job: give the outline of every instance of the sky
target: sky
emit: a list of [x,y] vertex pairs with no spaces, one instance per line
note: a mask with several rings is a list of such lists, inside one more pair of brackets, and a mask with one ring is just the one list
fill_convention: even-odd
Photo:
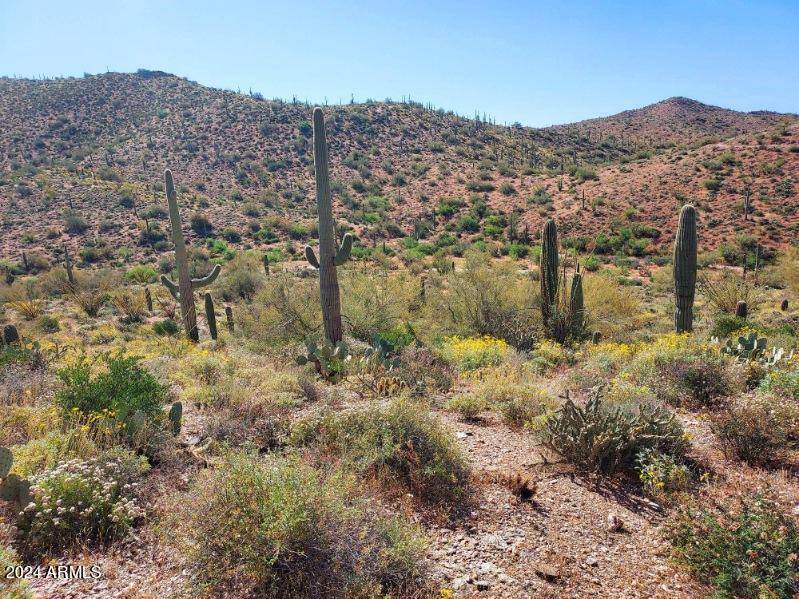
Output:
[[370,2],[215,0],[0,0],[0,75],[29,77],[82,75],[114,71],[131,72],[141,68],[166,71],[212,87],[261,93],[266,97],[297,98],[315,103],[408,97],[466,115],[489,114],[498,122],[542,126],[608,115],[679,95],[734,109],[799,112],[799,0],[587,1],[374,1]]

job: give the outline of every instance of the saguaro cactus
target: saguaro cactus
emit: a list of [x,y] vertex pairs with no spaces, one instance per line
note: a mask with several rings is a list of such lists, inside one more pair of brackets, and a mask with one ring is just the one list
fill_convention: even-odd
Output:
[[213,300],[210,293],[205,293],[204,298],[205,312],[211,338],[216,341],[218,335],[217,330],[216,318]]
[[264,254],[262,259],[265,276],[270,274],[270,262],[268,254]]
[[572,280],[570,300],[569,313],[571,321],[570,326],[572,334],[578,336],[582,334],[585,324],[585,318],[584,299],[582,283],[582,274],[576,272],[573,276]]
[[305,246],[305,255],[311,266],[319,269],[320,291],[320,300],[323,316],[325,338],[334,344],[342,340],[342,326],[339,289],[336,267],[342,265],[349,259],[353,240],[349,233],[344,236],[340,247],[336,248],[334,240],[334,226],[332,210],[332,198],[329,184],[328,163],[328,154],[325,133],[324,116],[321,108],[315,107],[313,115],[314,162],[316,183],[319,243],[319,255],[318,259],[311,246]]
[[685,205],[681,209],[674,247],[673,264],[675,292],[675,329],[677,333],[688,332],[692,331],[693,307],[695,292],[697,261],[696,211],[692,205]]
[[736,307],[736,316],[740,318],[746,319],[748,314],[748,307],[746,301],[738,301]]
[[178,283],[173,282],[166,275],[162,275],[160,279],[175,299],[180,302],[182,318],[187,337],[194,342],[200,341],[196,320],[196,312],[193,291],[213,282],[217,277],[221,269],[220,265],[215,265],[212,271],[206,277],[195,279],[190,278],[187,252],[181,228],[181,223],[177,200],[177,196],[171,172],[167,169],[165,173],[165,180],[173,242],[175,247],[175,257],[178,273]]
[[233,315],[232,307],[226,305],[225,311],[227,326],[229,332],[233,333],[235,326],[234,322]]
[[548,218],[542,230],[542,246],[540,258],[540,274],[541,308],[542,317],[545,327],[549,326],[553,312],[556,308],[558,285],[558,270],[559,264],[557,230],[554,220]]

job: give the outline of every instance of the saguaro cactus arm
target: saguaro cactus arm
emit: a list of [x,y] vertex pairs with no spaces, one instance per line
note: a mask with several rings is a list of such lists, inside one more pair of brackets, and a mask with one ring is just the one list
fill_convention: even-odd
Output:
[[351,233],[345,234],[340,247],[336,254],[334,261],[335,266],[341,266],[349,259],[351,252],[353,242],[353,238]]
[[217,263],[213,268],[209,274],[204,277],[191,279],[192,288],[195,289],[208,285],[215,281],[219,274],[221,270],[221,266]]
[[168,290],[175,300],[179,300],[179,289],[177,283],[174,282],[165,275],[162,274],[160,277],[160,281]]
[[313,249],[309,245],[305,245],[305,255],[307,260],[312,267],[317,269],[320,267],[319,262]]

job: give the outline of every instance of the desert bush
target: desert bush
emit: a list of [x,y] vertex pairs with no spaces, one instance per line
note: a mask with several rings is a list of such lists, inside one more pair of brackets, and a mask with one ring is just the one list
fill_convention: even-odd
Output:
[[484,399],[478,395],[471,393],[463,393],[457,395],[449,400],[446,404],[446,408],[451,411],[457,412],[463,420],[469,421],[473,421],[477,420],[479,416],[488,406]]
[[633,289],[628,286],[621,286],[613,280],[601,273],[594,276],[585,276],[582,281],[584,294],[585,308],[589,318],[591,328],[600,331],[605,337],[617,339],[629,339],[636,330],[640,328],[643,321],[641,302]]
[[215,287],[225,301],[232,301],[240,299],[251,301],[264,284],[263,264],[259,257],[250,253],[238,255],[226,265]]
[[347,467],[365,476],[370,476],[390,486],[400,486],[420,499],[429,503],[454,506],[467,496],[469,474],[467,465],[452,434],[432,415],[415,403],[400,398],[383,407],[374,407],[360,411],[336,414],[328,413],[300,422],[292,432],[293,443],[313,446],[323,454],[339,456]]
[[123,317],[122,320],[127,323],[143,322],[147,314],[145,300],[140,294],[135,294],[127,290],[115,293],[111,298],[111,302],[119,314]]
[[[92,358],[84,354],[79,355],[69,364],[57,371],[57,375],[64,385],[56,394],[55,401],[66,414],[74,410],[85,414],[105,412],[120,423],[126,423],[138,410],[151,417],[161,414],[167,391],[147,370],[140,365],[140,357],[105,353]],[[100,367],[101,371],[95,372],[95,365]]]
[[738,505],[723,504],[712,508],[686,508],[680,511],[666,532],[674,548],[677,559],[686,566],[703,582],[712,586],[717,597],[751,599],[773,598],[792,599],[799,590],[799,569],[796,564],[799,551],[799,530],[792,519],[782,514],[774,503],[760,494],[751,499],[742,499]]
[[726,410],[714,415],[712,423],[712,431],[717,435],[726,455],[735,457],[753,465],[760,465],[777,459],[792,442],[799,440],[799,407],[793,401],[765,394],[756,394],[736,399]]
[[89,225],[83,217],[74,210],[67,210],[64,214],[64,228],[67,233],[74,235],[80,235],[86,231],[89,227]]
[[41,297],[41,292],[39,287],[33,279],[29,279],[24,281],[15,281],[9,289],[4,291],[2,296],[5,306],[15,311],[26,320],[33,320],[40,316],[44,310],[44,303]]
[[777,264],[777,271],[778,275],[787,287],[795,293],[799,294],[799,247],[793,246],[789,246],[780,257]]
[[141,284],[154,283],[158,277],[158,273],[150,266],[140,264],[131,268],[125,273],[124,278],[126,280]]
[[761,382],[759,387],[762,391],[798,401],[799,401],[799,370],[794,366],[783,370],[772,370],[765,375]]
[[269,345],[301,342],[309,337],[317,337],[322,327],[322,318],[319,306],[319,296],[318,281],[313,278],[298,278],[286,273],[280,273],[269,277],[263,287],[257,294],[254,301],[241,309],[238,321],[245,336],[257,342]]
[[530,349],[540,336],[539,292],[529,277],[520,277],[512,264],[491,264],[487,254],[474,250],[467,252],[464,268],[446,275],[431,278],[428,285],[424,330],[434,333],[453,334],[463,336],[491,336],[503,340],[519,349]]
[[31,502],[23,509],[17,522],[19,547],[23,555],[32,558],[57,552],[68,547],[107,542],[124,536],[143,512],[135,498],[136,481],[149,467],[145,459],[123,450],[118,450],[87,461],[75,460],[67,461],[55,468],[31,479]]
[[418,285],[417,281],[412,281],[406,273],[391,273],[384,269],[346,269],[341,276],[342,298],[342,313],[348,334],[362,341],[370,342],[375,334],[388,332],[399,324],[408,320],[409,307],[416,296]]
[[491,366],[496,366],[502,363],[510,354],[512,350],[505,341],[487,336],[476,338],[462,338],[454,336],[444,340],[439,349],[440,356],[461,371],[469,371]]
[[251,454],[230,454],[220,467],[206,474],[193,488],[180,512],[178,521],[200,592],[226,596],[244,592],[248,595],[290,598],[328,596],[352,597],[399,596],[415,592],[423,585],[422,543],[416,530],[399,517],[381,516],[369,503],[359,498],[351,481],[339,476],[326,477],[295,459],[265,459]]
[[[0,590],[7,599],[34,599],[34,596],[27,581],[23,578],[11,578],[0,581]],[[10,547],[0,546],[0,570],[3,572],[12,572],[12,569],[20,566],[15,551]]]
[[98,315],[100,310],[108,300],[112,289],[118,286],[118,281],[116,277],[113,273],[106,271],[82,275],[77,278],[76,285],[70,290],[69,297],[85,312],[87,316],[94,318]]
[[39,318],[38,325],[41,331],[45,333],[54,333],[60,331],[60,324],[57,318],[50,316],[44,315]]
[[163,336],[171,336],[176,335],[179,331],[179,325],[171,318],[165,318],[153,323],[153,331],[156,335]]
[[454,373],[453,368],[429,349],[420,345],[411,345],[403,349],[400,353],[400,365],[393,371],[396,376],[403,381],[412,394],[423,397],[432,392],[446,392],[452,389]]
[[554,451],[581,470],[612,474],[620,469],[631,468],[637,455],[643,450],[653,449],[679,458],[686,451],[687,443],[682,427],[674,415],[664,408],[643,403],[634,406],[622,405],[610,405],[603,401],[600,392],[596,392],[582,407],[569,399],[548,419],[541,433],[545,447]]
[[667,498],[676,493],[687,491],[691,480],[691,474],[687,466],[671,455],[663,453],[653,448],[648,448],[639,452],[636,457],[636,468],[639,474],[639,478],[645,492],[654,497],[661,498]]
[[624,370],[623,375],[631,377],[632,381],[651,389],[659,400],[674,405],[701,406],[709,406],[725,395],[745,389],[744,373],[729,360],[719,353],[716,346],[699,342],[690,335],[668,334],[643,347]]
[[715,278],[703,272],[698,278],[697,285],[700,291],[711,305],[719,312],[731,314],[735,314],[738,302],[746,302],[750,311],[754,311],[762,300],[762,294],[752,281],[726,269],[719,277]]

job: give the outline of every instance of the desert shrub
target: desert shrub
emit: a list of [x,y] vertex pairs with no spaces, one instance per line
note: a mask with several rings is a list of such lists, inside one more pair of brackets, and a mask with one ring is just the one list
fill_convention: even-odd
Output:
[[152,267],[140,264],[133,267],[125,273],[124,278],[129,281],[135,282],[140,284],[153,283],[158,279],[158,273]]
[[590,323],[590,327],[594,330],[599,330],[604,336],[619,339],[627,339],[639,328],[642,321],[642,307],[639,299],[630,287],[622,287],[610,278],[600,273],[597,275],[584,277],[582,282],[584,293],[585,307]]
[[19,547],[25,556],[32,557],[50,554],[72,546],[107,542],[124,536],[143,512],[135,498],[136,481],[148,468],[146,459],[125,451],[120,450],[89,460],[72,460],[31,479],[32,500],[21,513],[17,522]]
[[251,301],[264,283],[263,265],[261,259],[252,254],[240,254],[226,265],[215,288],[226,302],[240,299]]
[[321,311],[319,307],[319,294],[318,281],[313,278],[299,278],[282,273],[268,277],[263,287],[257,294],[253,303],[242,307],[238,321],[246,337],[260,343],[268,345],[284,344],[288,342],[300,342],[309,337],[317,337],[322,325]]
[[476,338],[462,338],[454,336],[445,339],[439,350],[441,357],[461,371],[468,371],[501,364],[506,357],[511,353],[511,349],[505,341],[487,336]]
[[799,407],[792,401],[765,394],[756,394],[738,399],[724,411],[715,415],[712,424],[713,432],[717,435],[726,454],[754,465],[767,463],[778,458],[791,441],[799,440]]
[[731,336],[734,332],[738,331],[747,326],[747,322],[746,319],[736,316],[733,314],[719,314],[716,318],[710,333],[711,336],[721,339]]
[[85,219],[79,214],[73,210],[67,210],[64,214],[64,228],[67,233],[74,235],[79,235],[85,232],[89,226]]
[[760,384],[760,389],[768,393],[772,393],[779,396],[799,401],[799,369],[793,368],[782,370],[773,370],[767,373]]
[[193,213],[190,218],[190,225],[192,230],[200,237],[207,237],[212,233],[213,227],[210,221],[206,215],[199,213]]
[[97,273],[83,274],[77,277],[76,285],[70,289],[69,296],[89,317],[96,317],[103,306],[109,299],[111,290],[118,286],[118,281],[113,273],[105,271]]
[[44,303],[41,297],[41,290],[34,280],[30,279],[23,281],[15,281],[9,289],[4,290],[2,297],[3,302],[6,307],[11,309],[27,320],[33,320],[39,317],[44,311]]
[[540,313],[538,309],[538,290],[529,277],[520,277],[512,263],[491,264],[487,254],[473,250],[467,253],[464,268],[441,277],[431,278],[428,285],[425,322],[427,331],[464,336],[489,336],[504,340],[518,349],[531,349],[540,335]]
[[418,283],[410,280],[407,274],[395,274],[382,269],[358,270],[348,269],[341,275],[342,296],[342,315],[348,331],[355,339],[370,342],[374,335],[388,331],[408,319],[409,307],[417,293]]
[[779,277],[788,288],[795,293],[799,293],[799,247],[793,246],[789,246],[780,257],[777,264],[777,272]]
[[[114,355],[105,353],[91,359],[84,353],[56,373],[64,386],[56,394],[56,403],[67,413],[74,410],[86,414],[102,412],[108,413],[118,421],[124,423],[138,410],[151,417],[161,413],[167,391],[147,370],[140,365],[140,358],[134,356]],[[99,372],[93,373],[95,362],[103,369]]]
[[471,393],[463,393],[457,395],[449,400],[446,405],[447,409],[458,413],[463,420],[470,421],[477,420],[479,416],[487,407],[485,400],[478,395]]
[[687,466],[671,455],[663,453],[653,448],[647,448],[637,453],[635,466],[639,474],[639,478],[645,492],[654,497],[668,497],[675,493],[683,492],[687,490],[690,484],[691,474]]
[[637,455],[643,450],[653,449],[679,457],[685,452],[687,443],[682,427],[674,415],[664,408],[643,403],[632,406],[606,404],[598,391],[582,407],[569,398],[561,408],[548,418],[541,434],[546,447],[556,452],[581,470],[611,474],[620,469],[631,468]]
[[269,402],[248,399],[210,414],[206,422],[205,431],[208,437],[225,443],[231,446],[241,446],[247,444],[251,444],[261,450],[273,449],[284,444],[289,432],[288,421],[284,410]]
[[45,333],[54,333],[60,331],[60,325],[58,319],[52,316],[45,315],[39,318],[38,324],[41,331]]
[[298,444],[311,444],[325,454],[339,456],[348,467],[362,475],[372,476],[381,482],[402,487],[424,501],[436,504],[456,504],[466,497],[469,473],[465,461],[453,436],[435,417],[408,400],[398,399],[383,407],[374,407],[360,411],[337,414],[328,413],[299,423],[292,432],[293,441]]
[[675,405],[704,406],[711,405],[719,398],[744,387],[743,381],[732,362],[724,358],[714,346],[699,342],[689,335],[667,334],[640,350],[624,372],[628,376],[634,381],[651,389],[660,401]]
[[747,280],[737,274],[725,269],[719,277],[714,278],[704,273],[698,277],[697,283],[699,289],[713,307],[719,312],[731,314],[735,313],[738,302],[742,301],[746,302],[750,311],[754,311],[761,302],[761,293],[751,280]]
[[175,320],[168,318],[164,318],[152,324],[153,331],[156,335],[163,336],[169,336],[176,335],[179,331],[179,327]]
[[352,482],[342,477],[328,477],[294,459],[266,459],[250,454],[229,454],[221,467],[209,472],[194,486],[179,515],[188,556],[202,594],[232,595],[244,592],[248,595],[291,598],[326,596],[355,597],[403,595],[420,588],[423,578],[422,543],[416,530],[399,517],[381,516],[369,502],[359,499]]
[[429,349],[420,345],[412,345],[403,349],[399,354],[400,364],[398,368],[394,369],[394,374],[401,380],[405,382],[412,394],[423,397],[432,392],[446,392],[452,389],[454,373],[453,368]]
[[777,505],[760,495],[742,500],[739,505],[720,505],[713,508],[687,508],[680,511],[666,533],[674,548],[677,559],[691,570],[701,581],[714,587],[716,597],[752,599],[772,598],[791,599],[799,590],[799,569],[796,564],[799,551],[799,530],[792,519],[780,513]]
[[122,320],[127,323],[134,323],[143,321],[147,314],[145,299],[139,294],[135,294],[128,290],[124,290],[114,294],[111,299],[113,305],[117,311],[122,316]]

